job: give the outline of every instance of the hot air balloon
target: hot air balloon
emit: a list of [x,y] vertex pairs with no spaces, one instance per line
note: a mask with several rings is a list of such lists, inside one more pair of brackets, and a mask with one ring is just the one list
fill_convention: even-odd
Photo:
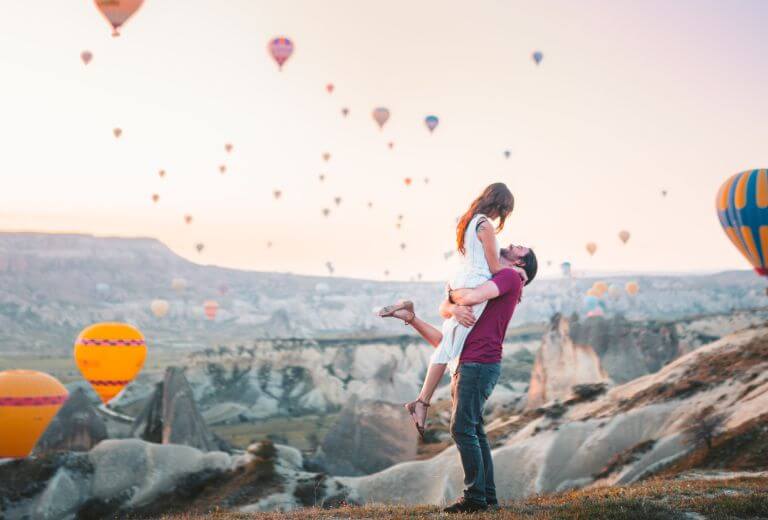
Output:
[[429,115],[425,117],[425,123],[430,133],[432,133],[439,123],[439,118],[433,115]]
[[325,180],[325,176],[324,174],[320,174],[319,177],[320,182],[323,182]]
[[342,198],[338,196],[334,198],[334,203],[337,205],[335,206],[340,206],[341,202],[342,202]]
[[186,224],[191,224],[193,217],[190,215],[185,215],[184,220]]
[[90,51],[85,50],[81,52],[80,56],[82,61],[85,65],[88,65],[92,59],[93,55]]
[[328,83],[326,86],[326,91],[330,94],[332,94],[334,90],[335,87],[334,86],[332,83]]
[[403,214],[398,214],[397,219],[401,221],[402,219],[403,221],[404,216]]
[[161,299],[156,299],[151,302],[150,307],[152,313],[158,318],[162,318],[166,316],[169,310],[170,306],[169,302],[165,300]]
[[591,257],[594,255],[597,249],[597,245],[593,242],[587,243],[586,248]]
[[113,134],[115,138],[120,138],[120,137],[122,134],[122,129],[118,127],[117,127],[113,129]]
[[425,177],[423,180],[425,184],[429,184],[430,180],[428,177]]
[[385,270],[384,272],[384,276],[387,277],[388,277],[390,273],[389,270]]
[[273,245],[272,241],[268,241],[266,245],[267,245],[267,248],[271,248]]
[[160,178],[161,178],[165,177],[166,173],[166,171],[162,169],[158,171],[158,174]]
[[400,246],[401,250],[405,250],[407,246],[405,243],[401,243]]
[[396,224],[396,229],[399,229],[397,230],[401,229],[401,224],[402,223],[398,222]]
[[147,347],[143,336],[139,330],[132,326],[124,323],[98,323],[88,327],[82,331],[75,342],[74,353],[76,363],[84,378],[88,381],[104,403],[108,403],[113,398],[136,377],[143,365],[147,354]]
[[606,282],[602,281],[598,281],[593,284],[593,288],[597,293],[598,297],[602,297],[607,291],[608,290],[608,286]]
[[224,147],[226,152],[230,154],[233,148],[233,145],[230,143],[226,143]]
[[342,116],[346,118],[347,117],[349,113],[349,109],[345,107],[341,109]]
[[273,39],[269,42],[268,49],[271,55],[281,70],[283,65],[291,56],[294,50],[294,46],[291,40],[285,37],[278,37]]
[[410,186],[412,182],[412,179],[408,177],[404,179],[404,182],[406,186]]
[[721,186],[716,199],[716,208],[720,222],[726,234],[731,241],[752,266],[759,275],[768,277],[768,169],[755,169],[742,172],[732,176]]
[[373,206],[373,202],[369,201],[367,204],[367,206],[370,210]]
[[331,276],[334,274],[335,270],[334,266],[333,266],[332,262],[328,261],[325,264],[326,268]]
[[668,192],[666,191],[668,190],[661,190],[661,194],[664,198],[666,197]]
[[394,147],[394,142],[390,141],[389,143],[388,141],[388,147],[391,151]]
[[543,58],[543,53],[540,51],[534,51],[532,54],[532,58],[536,65],[538,66],[541,62]]
[[155,204],[156,203],[159,201],[159,195],[155,193],[155,194],[152,195],[152,200]]
[[187,281],[183,278],[177,277],[178,278],[173,278],[171,284],[172,289],[178,293],[182,292],[186,289],[187,285]]
[[0,458],[22,458],[29,455],[37,442],[68,397],[67,389],[55,378],[45,373],[31,370],[8,370],[0,372],[0,441]]
[[220,173],[223,174],[225,174],[227,169],[226,165],[222,164],[218,167]]
[[588,291],[584,298],[584,304],[588,311],[598,306],[599,302],[599,301],[598,297],[594,295],[589,293],[589,291]]
[[204,251],[205,245],[202,243],[197,243],[195,246],[196,249],[198,253],[202,253],[203,249]]
[[325,162],[328,162],[330,159],[331,158],[331,154],[327,152],[326,152],[322,154],[322,157]]
[[274,190],[273,193],[273,195],[276,200],[280,199],[280,198],[282,194],[281,190]]
[[602,296],[601,295],[598,290],[593,287],[592,287],[585,292],[586,296],[589,297],[599,298]]
[[621,230],[618,235],[621,241],[625,244],[627,243],[630,237],[630,233],[625,230]]
[[330,209],[326,208],[323,208],[322,211],[322,213],[324,217],[328,217],[330,213]]
[[511,155],[511,151],[509,150],[505,150],[504,153],[505,158],[508,159]]
[[212,300],[208,300],[204,302],[204,312],[206,317],[210,320],[215,320],[218,310],[219,306],[217,302]]
[[570,277],[571,275],[571,263],[566,261],[566,262],[561,263],[560,267],[562,273],[564,277]]
[[626,292],[631,296],[635,296],[639,291],[639,286],[637,282],[631,281],[626,283],[625,288]]
[[374,109],[372,114],[373,118],[381,129],[383,129],[383,127],[390,117],[390,113],[388,109],[384,107],[378,107]]
[[144,0],[95,0],[95,4],[113,28],[113,36],[119,36],[119,29],[139,8],[142,4]]

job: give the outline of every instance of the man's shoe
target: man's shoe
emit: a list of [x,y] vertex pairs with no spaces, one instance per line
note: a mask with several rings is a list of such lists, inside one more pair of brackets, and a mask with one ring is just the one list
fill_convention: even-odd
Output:
[[495,511],[500,509],[500,506],[498,501],[496,500],[492,500],[487,502],[487,509],[490,510]]
[[461,498],[455,503],[443,509],[444,512],[449,513],[469,513],[487,510],[488,507],[484,504]]

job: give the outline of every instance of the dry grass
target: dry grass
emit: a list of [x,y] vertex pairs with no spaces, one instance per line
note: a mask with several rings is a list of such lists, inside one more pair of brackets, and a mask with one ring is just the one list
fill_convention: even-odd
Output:
[[[577,519],[683,519],[687,513],[700,513],[711,519],[754,518],[768,516],[768,477],[708,481],[652,480],[631,486],[602,488],[539,496],[507,504],[497,511],[460,516],[460,518],[490,518],[507,520],[528,519],[542,520]],[[207,518],[218,520],[253,519],[257,520],[350,519],[373,519],[380,520],[442,518],[449,517],[434,506],[381,506],[372,505],[361,507],[350,506],[326,510],[310,508],[289,512],[248,514],[224,512],[213,513],[205,516],[185,515],[161,517],[167,520],[200,520]]]

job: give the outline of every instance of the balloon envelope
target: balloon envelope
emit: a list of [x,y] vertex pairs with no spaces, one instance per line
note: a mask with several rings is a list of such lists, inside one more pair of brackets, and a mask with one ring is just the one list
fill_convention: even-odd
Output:
[[204,302],[204,312],[206,316],[209,320],[214,320],[216,317],[218,311],[219,305],[216,301],[209,300]]
[[768,276],[768,169],[756,169],[742,172],[731,177],[721,186],[716,199],[716,207],[719,220],[728,238],[753,267],[759,275]]
[[532,58],[536,64],[538,66],[541,62],[543,59],[543,53],[540,51],[534,51],[532,54]]
[[177,277],[178,278],[173,278],[171,284],[172,289],[177,292],[182,292],[186,289],[187,285],[187,281],[183,278]]
[[95,0],[95,4],[113,28],[113,36],[119,36],[119,29],[139,8],[142,4],[144,0]]
[[635,296],[639,291],[639,286],[637,282],[631,281],[625,285],[625,289],[627,293],[631,296]]
[[276,37],[269,42],[268,47],[269,52],[281,70],[283,65],[291,56],[294,50],[293,42],[289,38],[283,37]]
[[566,277],[570,277],[571,275],[571,263],[569,262],[562,262],[560,266],[562,274]]
[[620,231],[618,237],[619,235],[620,240],[625,244],[627,243],[630,237],[630,233],[626,230],[621,230],[623,231]]
[[88,327],[82,331],[75,342],[74,353],[75,361],[83,377],[88,381],[104,403],[108,403],[113,398],[136,377],[143,365],[147,354],[147,347],[143,336],[139,330],[132,326],[124,323],[98,323]]
[[373,118],[381,129],[386,123],[390,117],[390,113],[388,109],[384,107],[378,107],[374,109],[372,114]]
[[590,255],[590,256],[594,255],[597,249],[597,245],[595,243],[591,242],[586,245],[586,249]]
[[169,302],[165,300],[160,299],[156,299],[151,302],[150,307],[152,312],[156,317],[160,318],[165,317],[168,313],[170,306]]
[[438,126],[439,122],[439,118],[436,116],[432,115],[428,115],[425,119],[425,123],[427,127],[430,132],[433,132],[436,127]]
[[29,456],[37,441],[68,397],[67,389],[55,378],[45,373],[29,370],[10,370],[0,372],[0,431],[0,458],[17,458]]
[[85,65],[88,65],[92,59],[93,56],[91,52],[86,50],[86,51],[81,52],[80,56],[82,61]]
[[608,291],[608,286],[606,282],[602,281],[598,281],[593,284],[593,289],[595,289],[598,294],[601,298],[603,294]]

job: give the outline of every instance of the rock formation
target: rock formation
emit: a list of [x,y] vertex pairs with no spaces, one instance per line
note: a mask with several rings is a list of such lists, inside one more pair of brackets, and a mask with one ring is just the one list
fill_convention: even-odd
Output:
[[193,447],[205,451],[223,449],[222,443],[207,427],[194,401],[192,391],[182,369],[177,367],[169,367],[166,371],[164,381],[158,384],[153,395],[135,421],[132,436],[138,437],[150,442],[166,444],[179,444]]
[[539,407],[551,400],[562,400],[571,395],[572,387],[582,384],[607,382],[609,378],[603,369],[598,356],[590,346],[574,344],[569,335],[569,321],[559,314],[552,317],[548,330],[544,334],[541,346],[537,352],[532,372],[528,393],[527,408],[532,409]]
[[402,406],[380,401],[363,400],[353,397],[339,415],[337,420],[322,442],[314,462],[332,475],[362,475],[377,472],[397,463],[414,459],[417,453],[417,433],[411,419]]
[[106,425],[83,390],[77,389],[61,408],[37,443],[34,451],[37,455],[60,451],[88,451],[100,442],[108,437]]

